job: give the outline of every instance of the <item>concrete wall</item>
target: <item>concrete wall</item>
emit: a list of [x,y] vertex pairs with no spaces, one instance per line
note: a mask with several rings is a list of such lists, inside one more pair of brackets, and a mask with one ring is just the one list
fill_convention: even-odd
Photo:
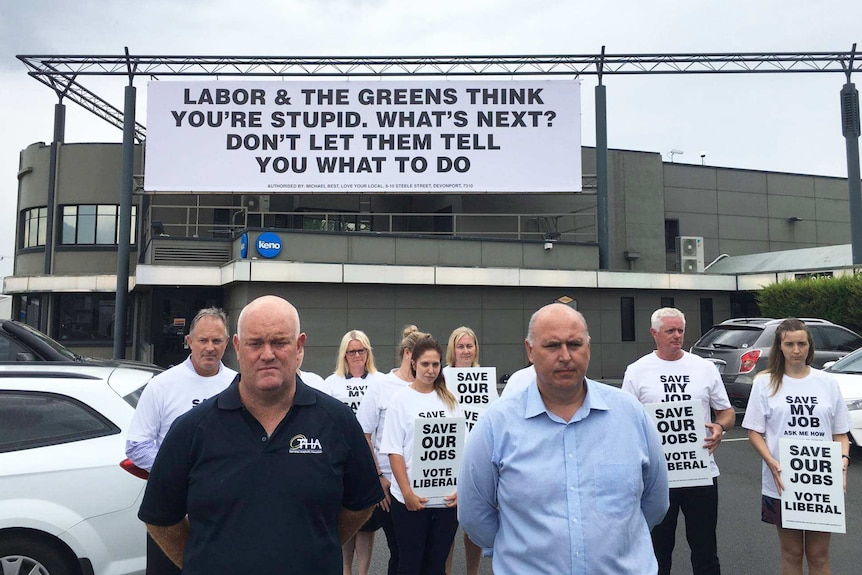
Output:
[[[660,305],[660,297],[675,297],[675,303],[687,316],[686,347],[692,345],[700,335],[699,302],[701,297],[712,298],[716,322],[729,318],[729,293],[689,293],[631,290],[512,288],[479,286],[473,287],[249,283],[230,286],[225,291],[225,306],[234,324],[244,304],[261,295],[273,294],[284,297],[296,306],[300,313],[302,328],[308,335],[307,348],[303,368],[325,376],[333,372],[340,338],[350,329],[360,329],[368,334],[374,348],[375,360],[379,369],[387,371],[396,365],[396,352],[403,326],[413,324],[435,336],[444,347],[452,330],[464,324],[475,330],[479,339],[481,365],[497,367],[498,377],[523,367],[528,362],[523,343],[530,317],[535,310],[563,296],[575,299],[577,307],[586,317],[592,340],[592,357],[588,375],[595,379],[620,380],[628,364],[655,348],[649,332],[649,317]],[[635,297],[637,342],[621,342],[620,297]],[[226,361],[235,366],[234,350],[229,350]]]
[[[705,260],[707,264],[720,254],[738,255],[850,243],[848,191],[846,179],[795,174],[760,172],[678,164],[664,164],[664,202],[665,218],[679,218],[681,236],[704,236]],[[788,218],[802,218],[792,223]]]

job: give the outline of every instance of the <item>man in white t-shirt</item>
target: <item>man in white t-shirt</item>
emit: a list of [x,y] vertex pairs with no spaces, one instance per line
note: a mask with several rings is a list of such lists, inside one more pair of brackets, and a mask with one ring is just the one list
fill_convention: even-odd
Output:
[[[184,362],[165,371],[153,378],[144,390],[137,405],[126,441],[126,455],[138,467],[150,471],[162,442],[175,419],[203,401],[225,390],[238,374],[221,362],[229,337],[227,315],[219,308],[207,308],[199,311],[193,319],[186,340],[191,353]],[[179,574],[179,570],[148,536],[147,547],[147,575]]]
[[[663,521],[652,529],[652,538],[660,575],[670,575],[676,528],[679,511],[685,516],[686,536],[691,548],[691,562],[694,575],[716,575],[720,573],[716,536],[718,505],[717,478],[719,472],[712,454],[720,444],[723,434],[735,424],[735,413],[729,401],[720,375],[714,364],[700,357],[684,351],[685,316],[676,308],[661,308],[652,314],[650,332],[656,343],[656,350],[629,365],[625,373],[622,389],[632,394],[643,404],[689,400],[701,401],[707,430],[704,447],[709,449],[713,484],[705,486],[670,488],[670,507]],[[711,410],[715,412],[714,423],[711,417]]]
[[509,377],[500,395],[501,398],[513,396],[526,390],[529,385],[536,381],[536,372],[533,364],[516,371]]

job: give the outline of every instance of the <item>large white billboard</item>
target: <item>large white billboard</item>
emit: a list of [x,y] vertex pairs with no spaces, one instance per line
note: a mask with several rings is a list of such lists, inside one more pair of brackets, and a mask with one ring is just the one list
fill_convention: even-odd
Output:
[[581,190],[580,95],[579,81],[463,81],[293,82],[150,81],[148,88],[145,190],[159,192],[378,193],[572,192]]

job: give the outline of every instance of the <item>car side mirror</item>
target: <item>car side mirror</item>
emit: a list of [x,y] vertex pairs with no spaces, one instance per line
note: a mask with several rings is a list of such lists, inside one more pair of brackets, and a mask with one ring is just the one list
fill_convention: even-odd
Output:
[[18,352],[16,355],[16,362],[32,362],[37,361],[36,355],[31,352]]
[[824,369],[828,368],[832,366],[837,362],[835,361],[828,361],[823,364],[823,369]]

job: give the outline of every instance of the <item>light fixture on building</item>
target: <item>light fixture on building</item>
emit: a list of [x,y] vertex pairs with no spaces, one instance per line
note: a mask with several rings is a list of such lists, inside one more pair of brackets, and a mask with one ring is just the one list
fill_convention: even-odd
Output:
[[796,216],[792,216],[787,218],[787,222],[792,224],[793,223],[804,221],[804,219],[800,217]]
[[560,237],[560,232],[546,232],[544,235],[544,250],[552,250],[554,246],[554,242],[556,242]]
[[640,251],[632,250],[627,250],[623,252],[624,257],[629,265],[629,269],[632,270],[634,262],[640,259],[641,255]]

